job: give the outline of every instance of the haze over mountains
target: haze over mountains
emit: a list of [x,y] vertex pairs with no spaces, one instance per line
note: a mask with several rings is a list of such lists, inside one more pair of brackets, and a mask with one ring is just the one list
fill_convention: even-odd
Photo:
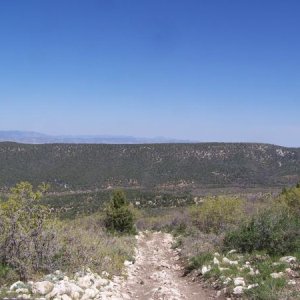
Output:
[[27,131],[0,131],[0,142],[4,142],[6,141],[22,143],[33,144],[63,143],[93,144],[134,144],[157,143],[184,143],[191,142],[193,141],[175,139],[163,137],[146,138],[140,137],[116,135],[117,136],[111,135],[50,135],[37,132]]

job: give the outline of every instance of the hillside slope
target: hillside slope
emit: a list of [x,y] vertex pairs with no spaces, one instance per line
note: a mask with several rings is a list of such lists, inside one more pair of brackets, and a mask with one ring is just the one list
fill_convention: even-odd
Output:
[[49,182],[56,188],[81,189],[105,188],[119,186],[127,187],[158,188],[189,188],[205,186],[277,186],[294,183],[300,179],[300,148],[286,148],[278,146],[265,144],[223,143],[179,144],[112,145],[78,144],[54,144],[34,145],[11,143],[0,143],[0,187],[10,186],[21,180],[28,180],[34,183]]

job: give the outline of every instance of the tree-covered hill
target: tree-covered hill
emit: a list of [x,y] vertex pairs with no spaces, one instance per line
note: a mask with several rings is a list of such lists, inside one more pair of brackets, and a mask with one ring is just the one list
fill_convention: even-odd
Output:
[[300,180],[300,148],[288,148],[265,144],[231,143],[166,144],[119,145],[91,144],[53,144],[33,145],[3,142],[0,146],[0,188],[11,186],[20,181],[25,180],[35,183],[49,182],[54,189],[88,189],[118,187],[156,188],[161,189],[184,188],[193,188],[213,186],[280,186],[294,183]]

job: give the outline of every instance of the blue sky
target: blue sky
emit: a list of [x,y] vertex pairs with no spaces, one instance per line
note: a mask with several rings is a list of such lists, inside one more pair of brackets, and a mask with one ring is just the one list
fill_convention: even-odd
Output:
[[1,0],[0,8],[0,130],[30,130],[53,134],[96,134],[129,135],[146,137],[161,136],[202,141],[245,142],[265,142],[300,147],[300,5],[300,1],[252,0],[179,1],[175,0],[105,0],[42,0]]

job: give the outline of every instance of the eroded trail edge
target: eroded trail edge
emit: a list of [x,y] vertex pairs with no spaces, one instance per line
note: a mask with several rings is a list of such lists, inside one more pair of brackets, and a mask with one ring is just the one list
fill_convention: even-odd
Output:
[[200,300],[209,298],[199,284],[190,281],[186,278],[182,276],[183,270],[179,263],[179,259],[178,252],[172,248],[173,238],[171,234],[159,232],[149,233],[151,232],[142,232],[137,237],[137,245],[135,263],[128,266],[128,277],[123,286],[124,291],[129,295],[131,299],[171,300],[179,300],[183,299]]

